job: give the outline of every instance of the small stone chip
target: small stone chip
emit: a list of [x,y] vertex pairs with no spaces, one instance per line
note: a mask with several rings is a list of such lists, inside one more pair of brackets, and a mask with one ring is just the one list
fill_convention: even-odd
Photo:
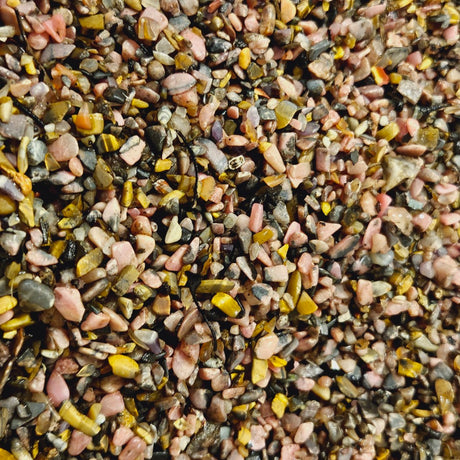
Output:
[[266,360],[259,359],[254,357],[252,363],[251,380],[253,384],[256,384],[261,381],[266,377],[268,370],[268,361]]
[[397,90],[401,95],[405,97],[413,104],[417,104],[422,94],[422,88],[414,82],[410,80],[404,79],[398,84]]
[[303,291],[300,297],[296,307],[300,315],[306,315],[314,313],[318,308],[316,304],[306,291]]
[[399,361],[398,370],[398,374],[403,376],[412,378],[416,378],[420,375],[424,368],[422,364],[406,358],[404,358]]
[[109,356],[108,360],[112,370],[113,374],[124,378],[131,379],[136,377],[140,370],[138,363],[131,358],[124,355],[116,354]]
[[272,401],[271,406],[271,408],[274,413],[277,417],[279,419],[283,418],[284,413],[289,401],[286,395],[285,395],[281,393],[277,393]]
[[212,301],[211,299],[212,304],[218,308],[228,316],[233,318],[237,317],[241,310],[239,304],[228,294],[220,292],[213,296]]

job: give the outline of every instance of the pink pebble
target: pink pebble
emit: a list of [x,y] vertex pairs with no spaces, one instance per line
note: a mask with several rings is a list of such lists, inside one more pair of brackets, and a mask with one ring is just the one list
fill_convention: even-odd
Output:
[[428,214],[424,212],[421,212],[413,217],[412,219],[412,223],[419,228],[422,232],[426,231],[431,224],[432,222],[432,217]]
[[102,97],[104,92],[108,87],[108,83],[104,82],[102,82],[94,85],[93,90],[94,95],[97,97]]
[[128,330],[129,325],[125,318],[118,314],[112,310],[106,307],[103,307],[102,311],[110,317],[110,327],[112,331],[117,332],[124,332]]
[[78,143],[74,136],[68,133],[61,135],[56,141],[49,145],[49,151],[54,158],[58,161],[68,161],[72,158],[77,156],[79,151]]
[[281,455],[280,460],[285,460],[294,459],[296,454],[296,452],[300,450],[300,446],[297,444],[286,444],[288,445],[284,445],[281,449]]
[[296,221],[292,221],[289,226],[285,234],[283,241],[284,244],[288,244],[294,235],[294,234],[299,233],[301,232],[301,228],[300,224]]
[[420,51],[416,51],[412,53],[408,55],[408,56],[406,59],[407,62],[411,64],[415,67],[422,63],[423,57]]
[[248,14],[244,22],[244,24],[248,32],[258,32],[259,27],[259,23],[255,15],[256,14]]
[[118,242],[114,242],[111,248],[112,253],[112,257],[116,259],[119,271],[120,271],[125,267],[131,265],[136,265],[136,255],[131,245],[128,241],[122,241]]
[[191,29],[187,29],[181,32],[181,34],[183,37],[191,42],[191,51],[194,57],[198,61],[203,61],[207,54],[206,48],[205,41],[202,37],[198,35]]
[[456,24],[449,27],[443,31],[443,36],[447,43],[447,44],[452,45],[456,43],[459,39],[459,28],[458,24]]
[[134,437],[134,434],[132,430],[126,426],[122,425],[120,425],[115,431],[112,438],[112,443],[116,446],[122,446],[127,443],[130,439]]
[[102,213],[102,219],[111,227],[114,232],[118,231],[121,214],[121,210],[119,200],[115,197],[110,199],[106,205]]
[[369,223],[367,227],[363,237],[362,244],[365,249],[369,249],[372,247],[372,243],[374,235],[380,233],[381,229],[382,223],[381,219],[377,217],[377,218],[372,219]]
[[61,358],[56,362],[54,370],[60,374],[76,374],[80,369],[80,367],[74,359],[70,358]]
[[308,274],[312,271],[313,267],[312,257],[309,253],[305,252],[299,257],[298,263],[297,261],[297,266],[300,273],[306,275]]
[[82,176],[84,171],[83,166],[79,158],[78,157],[74,157],[69,160],[68,166],[73,175],[77,177],[81,177]]
[[47,45],[49,40],[49,36],[46,32],[40,33],[32,32],[27,36],[27,40],[32,49],[37,50],[43,50]]
[[322,130],[327,131],[338,123],[341,119],[340,115],[335,111],[334,110],[330,110],[328,114],[324,117],[321,120],[322,125],[323,123]]
[[388,208],[392,201],[392,199],[389,195],[381,193],[376,196],[376,198],[380,206],[380,210],[378,216],[379,217],[380,217],[384,216]]
[[110,323],[110,318],[107,314],[103,313],[95,314],[94,312],[90,312],[90,313],[86,318],[81,324],[81,330],[86,331],[90,331],[100,329],[105,327]]
[[315,381],[313,379],[301,377],[296,380],[295,384],[296,388],[300,391],[307,392],[311,390],[314,386],[315,385]]
[[210,103],[206,104],[200,109],[199,116],[199,123],[202,130],[206,130],[215,120],[215,113],[219,105],[219,101],[213,100]]
[[170,271],[175,271],[175,272],[179,271],[182,267],[183,263],[182,264],[182,259],[187,252],[188,248],[188,245],[182,245],[182,246],[178,248],[166,262],[165,264],[165,268]]
[[70,399],[70,391],[68,386],[65,380],[59,372],[53,371],[48,379],[46,386],[46,391],[48,395],[49,399],[54,406],[57,407],[64,401]]
[[325,149],[318,148],[316,151],[316,159],[315,157],[316,164],[316,168],[318,171],[325,172],[329,172],[330,170],[331,164],[331,160],[329,152]]
[[407,310],[410,304],[406,301],[399,302],[393,301],[389,301],[385,307],[385,313],[388,317],[389,316],[397,315]]
[[172,363],[172,369],[174,373],[178,379],[183,380],[187,379],[192,373],[195,368],[199,356],[200,346],[199,344],[188,344],[184,342],[181,342],[174,352]]
[[453,184],[436,184],[435,186],[435,190],[438,194],[443,195],[444,195],[457,191],[458,189],[457,185]]
[[370,305],[373,301],[373,297],[372,282],[368,280],[361,279],[358,280],[356,293],[358,302],[361,305]]
[[252,425],[250,429],[251,435],[251,449],[255,451],[259,451],[265,448],[266,441],[265,440],[267,434],[262,425]]
[[263,224],[263,205],[260,203],[254,203],[252,206],[249,224],[249,228],[252,232],[256,233],[262,230]]
[[92,437],[87,435],[82,432],[77,430],[73,430],[70,440],[68,450],[68,454],[72,456],[77,456],[81,454],[87,447],[92,441]]
[[[139,18],[139,20],[144,19],[150,21],[150,31],[153,35],[151,39],[156,41],[160,32],[164,30],[168,25],[168,18],[162,13],[153,7],[148,7],[144,9]],[[139,27],[139,38],[147,38],[141,35],[141,27]]]
[[140,279],[148,286],[154,289],[158,289],[162,285],[162,281],[160,277],[152,270],[146,270],[140,275]]
[[272,357],[275,353],[278,346],[279,342],[278,336],[274,333],[269,333],[258,340],[255,346],[254,351],[255,354],[258,359],[268,359]]
[[233,27],[237,32],[241,32],[243,26],[240,19],[236,14],[232,12],[232,13],[229,14],[228,17]]
[[227,114],[229,118],[234,119],[238,119],[240,114],[239,113],[239,108],[235,106],[230,106],[227,110]]
[[278,265],[274,266],[264,267],[264,278],[269,282],[287,282],[289,278],[288,270],[285,265]]
[[155,240],[151,236],[140,234],[136,235],[136,244],[137,264],[143,263],[152,253],[155,248]]
[[291,182],[293,188],[297,188],[310,174],[311,170],[309,163],[304,162],[294,165],[288,165],[286,169],[287,171],[287,175]]
[[14,317],[14,310],[10,310],[2,314],[0,314],[0,325],[5,323]]
[[225,140],[225,144],[228,146],[233,147],[242,147],[248,144],[249,140],[245,137],[241,135],[230,135],[232,136],[228,136]]
[[29,263],[38,267],[43,266],[47,266],[57,264],[58,262],[57,258],[50,254],[40,249],[34,249],[28,251],[26,255],[26,261]]
[[150,222],[150,221],[146,216],[138,215],[139,216],[135,217],[133,223],[131,227],[131,232],[134,234],[143,234],[149,236],[153,235],[152,234],[152,228]]
[[105,417],[109,417],[117,414],[123,411],[125,408],[123,397],[119,391],[115,391],[117,392],[106,394],[100,401],[101,405],[101,412]]
[[264,158],[268,165],[272,167],[276,172],[280,174],[286,172],[286,167],[284,163],[283,159],[276,145],[272,143],[263,153]]
[[64,286],[59,286],[54,289],[55,299],[55,307],[64,318],[69,321],[80,322],[82,319],[85,312],[84,306],[82,302],[80,292],[76,288]]
[[441,214],[440,218],[440,222],[444,225],[451,226],[449,225],[454,225],[460,222],[460,214],[455,212],[450,212],[452,213],[447,213]]
[[[146,145],[144,141],[137,136],[133,136],[132,138],[128,139],[127,143],[120,149],[120,157],[130,166],[134,165],[135,163],[139,161],[142,156],[142,153]],[[128,143],[132,143],[130,147],[126,149],[125,148]]]
[[59,14],[54,14],[51,18],[43,22],[42,24],[46,32],[52,37],[55,42],[60,43],[63,41],[66,36],[66,25],[63,17]]
[[307,440],[310,436],[312,433],[314,428],[314,424],[311,422],[305,422],[300,424],[297,430],[294,438],[294,442],[298,444],[302,444],[307,441]]
[[136,436],[130,439],[130,440],[119,456],[119,460],[139,460],[144,458],[144,452],[147,446],[144,440]]
[[341,228],[341,225],[336,223],[332,223],[320,221],[317,225],[316,229],[317,233],[317,236],[319,240],[325,241],[336,232]]
[[417,133],[420,127],[418,120],[412,118],[408,118],[406,121],[406,124],[407,130],[411,137],[414,137]]
[[378,5],[374,5],[364,8],[363,15],[368,18],[372,18],[384,12],[386,8],[386,2],[383,3]]
[[374,371],[370,371],[366,373],[365,374],[365,378],[370,387],[376,388],[380,388],[382,386],[383,382],[383,377],[375,372]]
[[129,39],[127,39],[123,41],[122,46],[122,56],[124,61],[133,60],[137,60],[136,53],[137,49],[139,48],[139,44],[135,42],[136,41]]

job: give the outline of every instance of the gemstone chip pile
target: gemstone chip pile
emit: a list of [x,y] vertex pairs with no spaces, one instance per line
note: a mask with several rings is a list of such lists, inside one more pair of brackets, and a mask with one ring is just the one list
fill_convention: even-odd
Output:
[[351,460],[460,459],[460,190],[460,8],[455,0],[0,0],[0,460],[84,459],[265,460],[316,459]]

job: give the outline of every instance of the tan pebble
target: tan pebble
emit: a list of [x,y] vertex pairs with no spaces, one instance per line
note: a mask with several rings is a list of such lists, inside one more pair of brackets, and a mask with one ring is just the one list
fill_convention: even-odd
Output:
[[290,22],[296,15],[296,8],[294,4],[291,0],[281,0],[280,7],[281,17],[281,21],[286,24]]

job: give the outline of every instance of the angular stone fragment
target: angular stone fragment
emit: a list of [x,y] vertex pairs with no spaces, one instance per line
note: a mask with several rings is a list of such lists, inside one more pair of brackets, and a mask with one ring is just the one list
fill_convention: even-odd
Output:
[[215,145],[215,143],[208,139],[200,138],[197,143],[201,144],[204,148],[203,155],[210,163],[215,170],[219,173],[224,172],[228,167],[228,162],[227,158],[223,152]]
[[271,282],[287,282],[289,278],[287,267],[284,265],[279,265],[271,267],[264,267],[264,277],[266,281]]
[[12,114],[8,123],[0,123],[0,135],[6,138],[16,139],[19,140],[23,138],[28,127],[32,127],[32,120],[28,117],[24,115],[20,114]]
[[46,285],[31,279],[25,279],[19,283],[18,290],[18,294],[19,304],[22,311],[30,312],[33,311],[42,311],[50,309],[54,304],[54,292]]
[[140,160],[141,156],[146,144],[140,137],[136,135],[129,138],[126,142],[120,149],[120,156],[127,164],[131,166]]
[[72,287],[63,286],[59,286],[54,289],[55,301],[55,307],[67,321],[81,322],[85,311],[81,298],[80,294],[78,290]]
[[279,342],[278,336],[273,333],[269,333],[258,340],[255,346],[254,351],[255,354],[258,359],[267,359],[271,358],[274,354],[278,346]]
[[179,73],[174,73],[170,75],[162,81],[162,86],[167,89],[169,94],[173,96],[183,93],[189,90],[196,85],[196,79],[192,75],[182,72]]
[[400,157],[386,156],[383,161],[383,165],[384,175],[386,182],[382,189],[385,193],[388,191],[407,180],[409,184],[414,180],[423,165],[423,160],[419,158],[414,159],[406,157]]
[[130,265],[123,268],[116,282],[112,288],[113,291],[116,295],[121,296],[127,293],[131,285],[138,279],[139,273],[133,265]]
[[285,24],[289,23],[296,15],[296,8],[294,4],[291,0],[281,0],[280,8],[281,16],[281,21]]
[[332,69],[334,64],[333,56],[325,53],[322,53],[318,59],[310,63],[308,66],[309,71],[320,80],[327,80],[333,77]]
[[0,236],[0,246],[11,256],[15,256],[18,252],[26,236],[26,233],[20,230],[9,230],[1,233]]
[[405,97],[413,104],[417,104],[422,94],[422,88],[414,82],[410,80],[404,79],[398,84],[397,90],[401,95]]
[[166,16],[155,8],[148,6],[142,13],[139,18],[138,25],[138,35],[139,39],[151,40],[156,41],[159,35],[168,25],[168,20]]
[[76,47],[75,45],[71,44],[65,44],[61,43],[57,44],[53,43],[49,43],[46,47],[42,52],[40,58],[40,62],[44,64],[50,61],[58,59],[62,59],[68,57]]
[[175,350],[172,361],[172,368],[174,372],[178,379],[184,380],[188,378],[192,373],[195,368],[199,355],[200,348],[200,344],[188,344],[182,341],[177,349]]

